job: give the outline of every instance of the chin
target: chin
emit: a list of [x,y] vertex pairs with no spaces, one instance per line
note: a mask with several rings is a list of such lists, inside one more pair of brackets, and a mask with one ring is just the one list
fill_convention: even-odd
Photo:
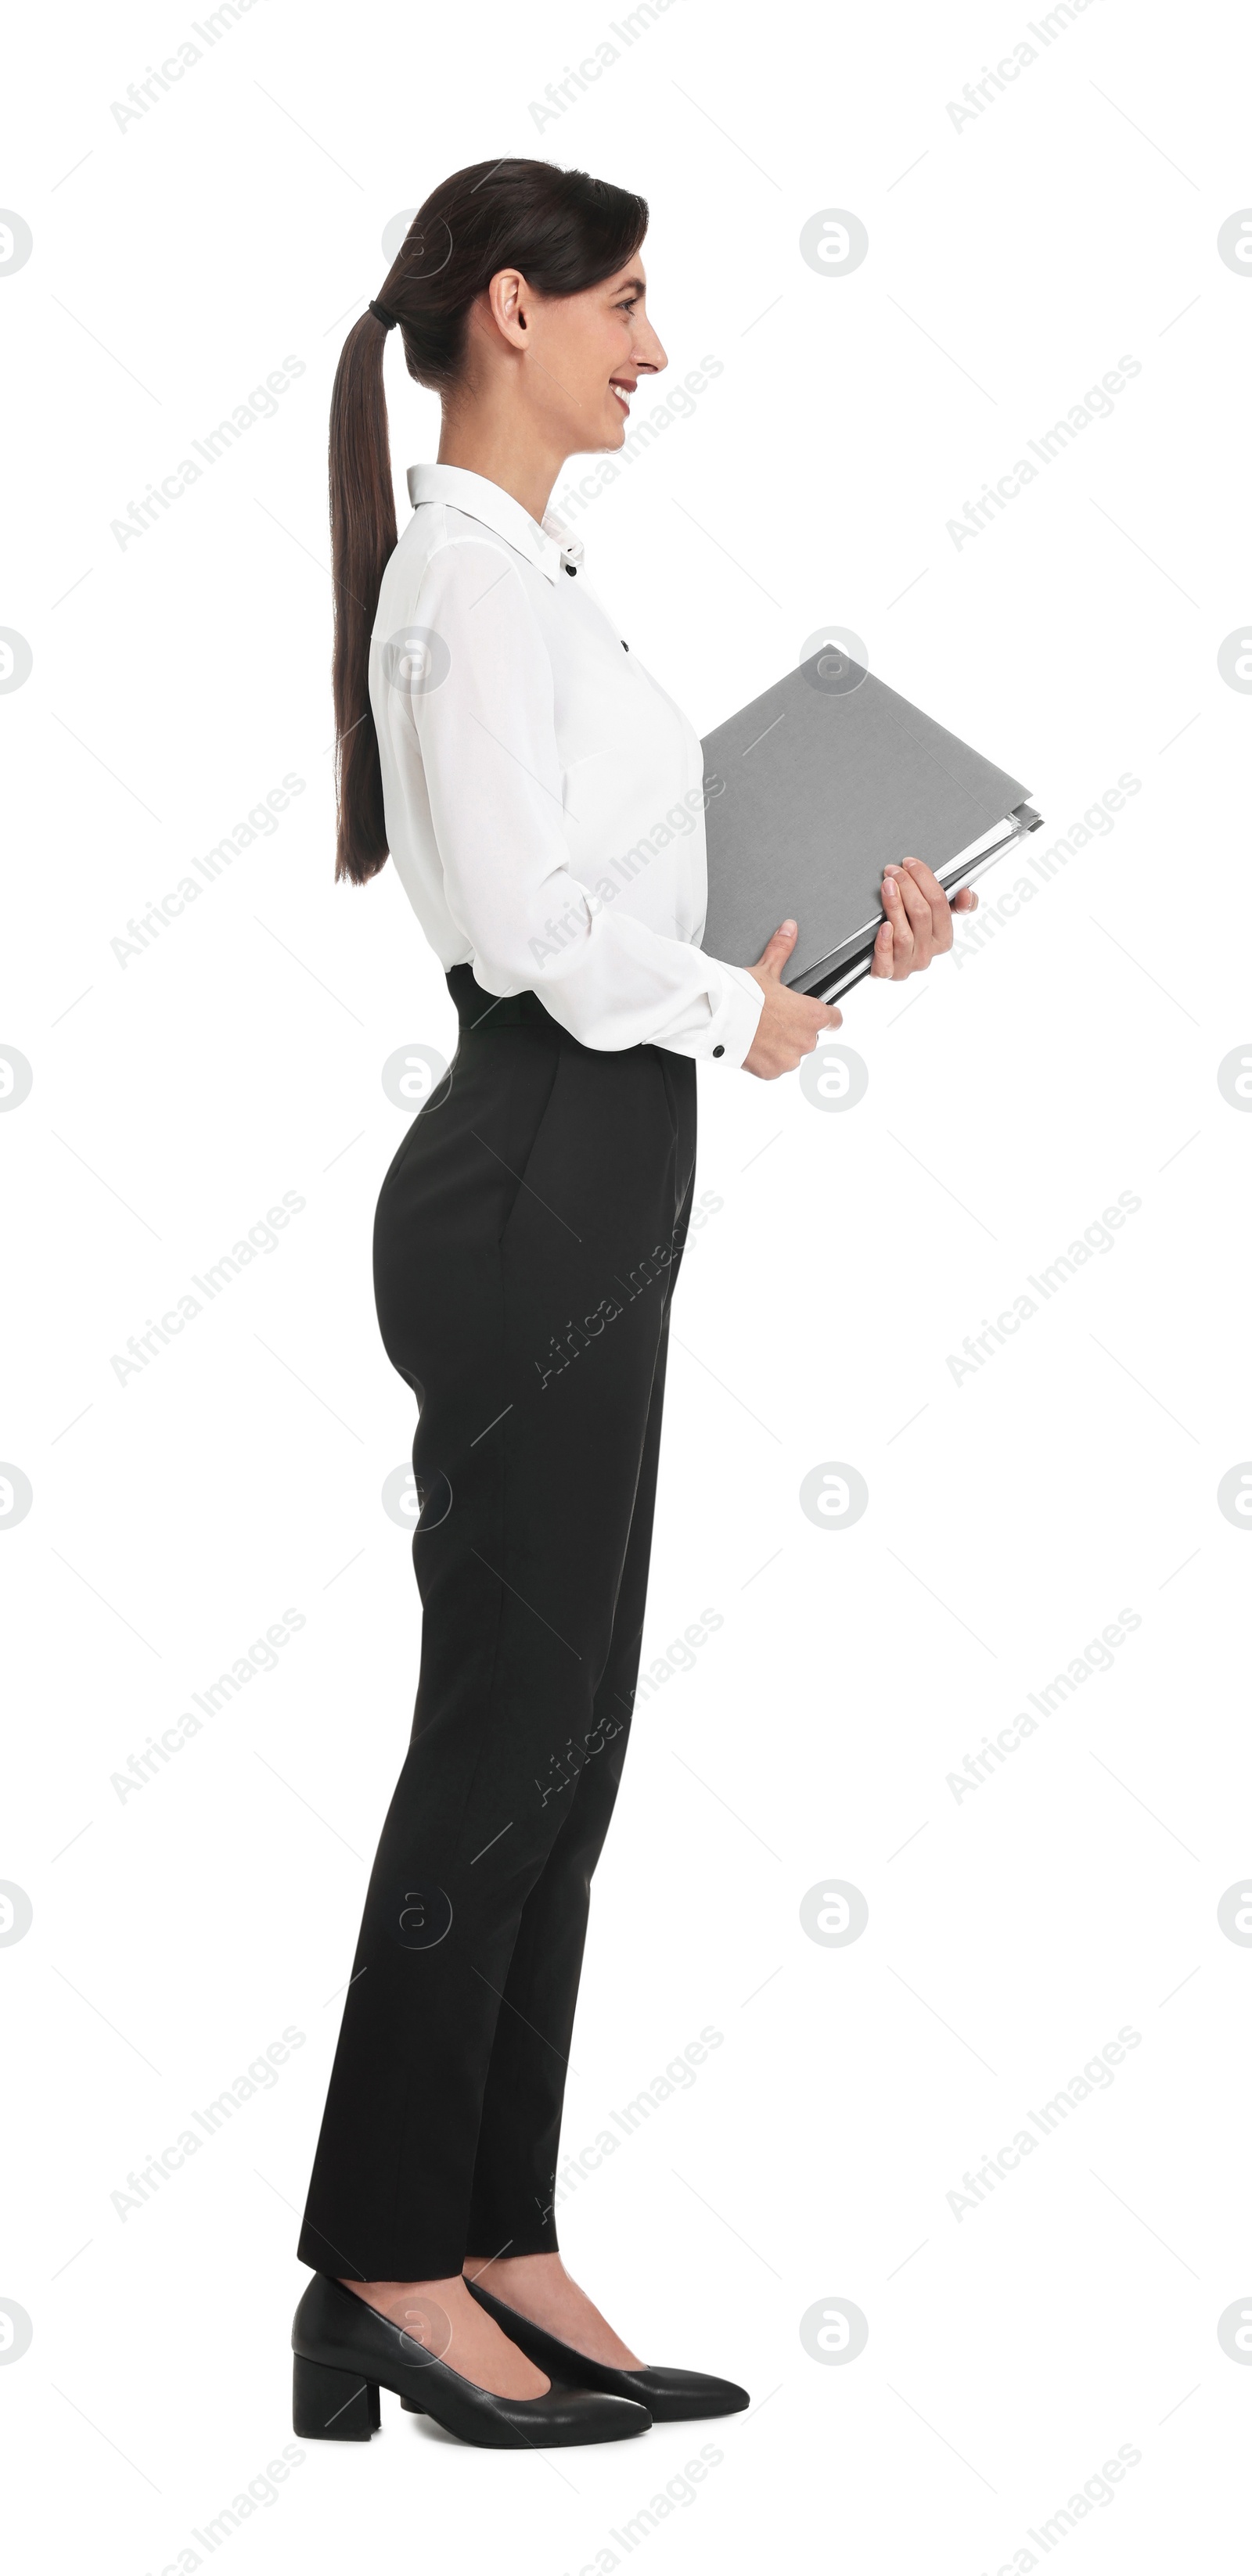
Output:
[[619,413],[612,421],[606,421],[596,436],[583,438],[574,452],[589,454],[597,454],[620,450],[624,444],[630,425],[629,417]]

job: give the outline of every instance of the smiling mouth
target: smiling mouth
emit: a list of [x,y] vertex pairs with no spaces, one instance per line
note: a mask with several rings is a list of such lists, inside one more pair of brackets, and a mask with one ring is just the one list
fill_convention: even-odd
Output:
[[636,388],[634,383],[626,384],[617,380],[610,380],[611,389],[615,394],[622,406],[623,410],[629,413],[629,398]]

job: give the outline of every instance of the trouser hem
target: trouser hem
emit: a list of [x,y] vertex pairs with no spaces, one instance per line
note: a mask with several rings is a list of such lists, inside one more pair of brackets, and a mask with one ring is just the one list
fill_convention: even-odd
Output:
[[297,2245],[297,2260],[312,2270],[342,2280],[371,2281],[427,2281],[455,2279],[460,2273],[466,2255],[451,2248],[447,2241],[374,2238],[355,2246],[355,2260],[351,2260],[307,2220]]

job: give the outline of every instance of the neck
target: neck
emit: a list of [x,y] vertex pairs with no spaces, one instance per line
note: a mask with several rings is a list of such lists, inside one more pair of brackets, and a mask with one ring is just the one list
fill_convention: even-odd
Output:
[[480,402],[469,415],[444,412],[437,461],[479,474],[509,493],[536,522],[541,522],[558,474],[566,461],[566,450],[538,425],[518,416],[516,404],[497,406]]

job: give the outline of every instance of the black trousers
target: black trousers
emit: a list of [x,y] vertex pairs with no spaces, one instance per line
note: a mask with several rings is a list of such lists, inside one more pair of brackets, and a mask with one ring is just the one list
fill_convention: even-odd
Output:
[[375,1294],[386,1351],[419,1400],[413,1466],[421,1508],[412,1548],[424,1615],[413,1733],[372,1869],[298,2249],[301,2261],[344,2278],[415,2279],[456,2275],[466,2255],[555,2250],[554,2190],[563,2096],[594,1868],[611,1815],[628,1740],[645,1604],[672,1289],[689,1218],[695,1153],[695,1070],[692,1061],[651,1046],[596,1052],[569,1038],[532,994],[496,1002],[460,967],[448,976],[462,1025],[451,1072],[414,1121],[382,1184],[375,1230]]

